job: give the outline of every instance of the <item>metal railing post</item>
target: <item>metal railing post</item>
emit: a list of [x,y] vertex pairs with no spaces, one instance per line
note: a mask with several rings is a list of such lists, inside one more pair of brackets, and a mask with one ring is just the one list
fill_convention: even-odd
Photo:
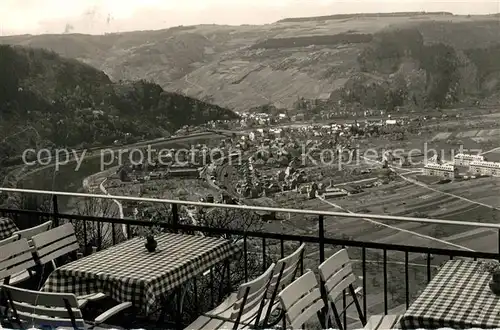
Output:
[[174,228],[174,232],[177,233],[178,231],[179,217],[178,212],[178,208],[177,204],[172,204],[172,223]]
[[[319,259],[320,264],[325,260],[324,249],[324,219],[323,215],[319,215],[318,222],[318,226],[319,248],[319,255],[320,261]],[[325,303],[325,307],[321,312],[321,319],[324,320],[329,310],[329,301],[327,297],[327,293],[325,289],[325,284],[323,280],[321,280],[321,284],[320,288],[321,296]],[[326,320],[325,328],[330,326],[330,320]]]
[[58,215],[59,214],[58,209],[58,202],[57,195],[53,195],[52,199],[53,207],[53,226],[54,228],[58,226],[59,226],[59,222]]
[[322,263],[325,259],[325,252],[324,241],[325,237],[324,232],[324,217],[323,215],[319,215],[319,220],[318,224],[319,228],[319,241],[320,249],[319,253],[320,259],[320,263]]
[[500,229],[498,229],[498,252],[497,250],[498,255],[498,259],[500,262]]
[[[101,222],[97,222],[97,239],[96,246],[97,244],[97,249],[100,250],[102,249],[102,226]],[[111,225],[113,225],[112,223]]]

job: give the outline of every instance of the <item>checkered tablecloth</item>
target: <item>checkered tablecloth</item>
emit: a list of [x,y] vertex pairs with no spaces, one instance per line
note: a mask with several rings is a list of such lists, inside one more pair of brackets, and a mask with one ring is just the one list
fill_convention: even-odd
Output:
[[2,240],[11,237],[14,232],[19,231],[19,230],[14,221],[9,218],[1,217],[0,220],[0,240]]
[[102,292],[111,298],[119,302],[131,302],[145,313],[149,313],[162,296],[176,288],[218,263],[230,257],[239,251],[239,247],[224,239],[191,235],[171,234],[163,234],[155,238],[158,243],[157,250],[151,253],[147,251],[144,245],[146,240],[142,238],[135,238],[65,265],[52,272],[43,287],[42,291],[74,293],[80,295]]
[[495,295],[489,288],[490,275],[481,269],[481,263],[476,261],[462,260],[455,260],[447,262],[418,298],[410,307],[403,316],[400,324],[403,329],[416,329],[420,328],[431,329],[446,327],[457,329],[472,328],[500,328],[500,297]]

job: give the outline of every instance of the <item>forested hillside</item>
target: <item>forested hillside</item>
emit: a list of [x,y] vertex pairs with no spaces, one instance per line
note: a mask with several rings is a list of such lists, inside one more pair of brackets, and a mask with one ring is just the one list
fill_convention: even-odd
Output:
[[419,108],[443,108],[454,105],[471,97],[480,98],[496,92],[500,88],[499,79],[500,67],[498,59],[500,46],[483,47],[461,50],[447,43],[441,42],[425,44],[423,34],[416,28],[393,29],[376,33],[371,43],[365,47],[358,57],[360,72],[350,78],[342,90],[342,99],[346,102],[357,102],[367,107],[384,108],[390,110],[400,106],[415,106]]
[[[63,56],[80,60],[103,71],[114,81],[144,79],[158,83],[164,90],[180,93],[238,111],[244,111],[264,106],[271,106],[281,109],[297,109],[298,100],[320,101],[325,110],[349,111],[353,109],[370,108],[390,110],[403,106],[415,111],[424,111],[429,108],[464,107],[481,103],[493,106],[500,102],[500,26],[496,15],[455,15],[444,12],[408,12],[392,13],[353,14],[290,18],[272,24],[231,26],[225,25],[202,25],[179,27],[155,31],[141,31],[95,35],[70,34],[50,35],[32,35],[0,37],[0,43],[47,48]],[[313,110],[306,106],[303,111]]]
[[106,74],[90,66],[72,59],[63,58],[51,51],[14,46],[0,45],[0,156],[3,160],[20,154],[26,148],[58,146],[78,147],[106,145],[116,140],[163,137],[186,124],[200,124],[211,120],[235,118],[236,114],[232,111],[185,96],[165,91],[157,84],[145,81],[123,82],[113,83]]

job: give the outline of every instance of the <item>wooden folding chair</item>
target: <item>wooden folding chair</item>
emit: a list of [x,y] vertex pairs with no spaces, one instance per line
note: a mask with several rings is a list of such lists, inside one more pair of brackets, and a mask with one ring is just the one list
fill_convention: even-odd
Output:
[[[26,280],[30,275],[27,270],[37,265],[34,260],[27,241],[27,239],[17,240],[17,236],[14,236],[1,241],[0,242],[0,279],[6,284],[10,283],[15,285]],[[3,306],[0,309],[0,318],[5,319],[5,312]]]
[[[12,234],[12,238],[20,239],[25,238],[27,239],[29,244],[34,252],[34,247],[32,241],[32,237],[38,234],[46,231],[50,229],[52,225],[52,221],[48,221],[37,226],[15,232]],[[15,280],[19,278],[26,279],[33,276],[33,270],[29,270],[15,276]],[[11,284],[14,283],[11,278]]]
[[[260,321],[259,327],[266,328],[271,328],[278,324],[284,315],[282,309],[278,316],[276,316],[272,323],[269,323],[272,313],[280,307],[279,299],[276,297],[280,290],[287,286],[294,280],[304,254],[305,244],[302,244],[298,249],[291,254],[277,261],[273,270],[271,280],[265,298],[263,310],[263,317]],[[217,311],[230,310],[237,300],[237,293],[233,293],[217,307]]]
[[[32,253],[27,240],[25,239],[18,240],[15,236],[16,241],[11,237],[0,242],[0,280],[3,280],[5,284],[17,284],[25,280],[29,277],[27,270],[36,266]],[[19,274],[28,274],[28,277],[22,276]]]
[[1,287],[7,298],[8,302],[8,314],[11,314],[10,321],[25,329],[29,327],[43,329],[48,327],[52,329],[58,329],[62,328],[78,330],[87,329],[91,329],[98,325],[103,323],[111,317],[133,305],[129,302],[120,304],[99,315],[93,322],[85,322],[82,315],[76,296],[72,294],[62,293],[49,293],[18,288],[7,285]]
[[185,329],[192,330],[201,329],[205,330],[226,329],[243,329],[258,325],[262,314],[266,293],[268,289],[272,274],[275,264],[272,264],[264,273],[257,278],[241,285],[238,290],[236,299],[230,308],[223,304],[209,312],[204,314],[198,318]]
[[[353,272],[349,257],[346,249],[342,249],[323,262],[318,268],[320,276],[324,284],[327,296],[329,302],[339,329],[342,330],[343,328],[341,317],[353,303],[355,304],[359,318],[364,327],[366,324],[366,319],[362,312],[358,297],[361,293],[362,289],[361,286],[355,289],[353,285],[358,280]],[[347,288],[352,299],[352,301],[339,313],[335,303],[339,297]]]
[[[309,269],[305,274],[301,276],[279,293],[280,303],[285,312],[288,328],[286,329],[299,329],[316,314],[324,330],[328,320],[324,320],[321,312],[325,307],[325,303],[321,295],[320,289],[315,274]],[[327,318],[330,313],[326,313]]]
[[291,254],[277,261],[273,270],[273,274],[266,297],[265,307],[264,309],[265,313],[264,318],[262,323],[264,327],[272,327],[280,321],[283,315],[277,316],[273,323],[269,323],[271,316],[271,314],[280,306],[279,299],[277,299],[278,292],[286,287],[295,280],[300,264],[303,259],[305,248],[305,244],[302,244],[298,249]]

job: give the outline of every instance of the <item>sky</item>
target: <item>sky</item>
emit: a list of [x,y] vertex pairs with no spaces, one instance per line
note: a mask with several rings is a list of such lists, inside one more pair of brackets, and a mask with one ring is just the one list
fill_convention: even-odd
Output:
[[182,25],[207,24],[263,24],[272,23],[282,18],[365,12],[432,11],[446,11],[458,14],[485,14],[498,13],[500,9],[500,0],[439,1],[423,0],[414,1],[408,0],[379,1],[371,0],[205,0],[0,0],[0,35],[55,33],[84,33],[97,34],[138,30],[160,29]]

